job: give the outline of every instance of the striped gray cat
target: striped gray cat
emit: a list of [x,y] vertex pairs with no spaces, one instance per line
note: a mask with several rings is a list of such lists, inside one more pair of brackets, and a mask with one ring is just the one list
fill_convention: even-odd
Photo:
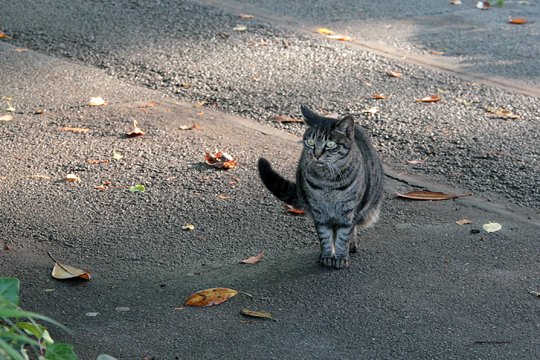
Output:
[[273,170],[269,162],[261,157],[258,162],[259,173],[263,183],[276,197],[286,203],[305,210],[312,216],[320,242],[320,264],[327,267],[344,268],[349,266],[349,252],[357,252],[357,227],[366,228],[377,221],[382,200],[383,172],[380,160],[365,130],[354,122],[353,116],[346,116],[340,119],[335,119],[321,116],[305,106],[300,107],[308,127],[303,136],[303,149],[296,172],[296,183],[287,180]]

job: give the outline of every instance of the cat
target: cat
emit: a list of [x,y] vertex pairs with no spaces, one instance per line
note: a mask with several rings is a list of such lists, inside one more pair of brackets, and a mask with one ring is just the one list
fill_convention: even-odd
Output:
[[382,199],[384,174],[379,157],[372,145],[366,131],[360,125],[355,125],[353,117],[348,115],[340,119],[336,119],[319,115],[302,104],[301,111],[308,127],[303,136],[303,147],[296,173],[296,183],[286,179],[273,170],[269,162],[264,158],[259,158],[258,167],[260,178],[268,190],[279,199],[292,206],[306,210],[313,218],[321,248],[319,262],[322,266],[339,269],[350,267],[349,252],[357,252],[357,227],[364,229],[378,221]]

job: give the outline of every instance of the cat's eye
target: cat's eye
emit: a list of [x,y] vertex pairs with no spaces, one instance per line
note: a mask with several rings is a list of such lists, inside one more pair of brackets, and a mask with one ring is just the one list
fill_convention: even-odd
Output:
[[312,139],[308,139],[304,142],[310,147],[313,147],[315,145],[315,141]]
[[336,143],[332,141],[328,141],[325,146],[329,149],[333,149],[336,148],[337,144]]

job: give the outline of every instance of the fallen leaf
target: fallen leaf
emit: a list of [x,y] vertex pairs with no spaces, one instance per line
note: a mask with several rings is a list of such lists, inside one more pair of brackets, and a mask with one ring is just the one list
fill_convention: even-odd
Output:
[[472,195],[471,193],[469,194],[460,195],[446,194],[441,192],[419,191],[412,191],[404,194],[396,193],[396,196],[402,198],[414,200],[419,200],[430,201],[428,200],[436,201],[453,199]]
[[181,227],[184,231],[185,230],[191,231],[195,229],[195,226],[193,224],[189,223],[185,224]]
[[30,49],[26,48],[18,47],[19,48],[15,48],[13,51],[21,53],[24,52],[28,51]]
[[325,28],[318,28],[316,31],[321,34],[324,35],[334,35],[335,33],[335,32],[329,29]]
[[490,4],[489,1],[478,1],[476,5],[477,8],[483,10],[488,10],[490,8]]
[[446,53],[442,51],[430,51],[430,54],[433,55],[443,55]]
[[108,186],[104,185],[98,185],[94,187],[97,190],[104,191],[108,189]]
[[76,133],[85,133],[89,131],[91,129],[87,128],[83,128],[69,127],[63,127],[58,130],[60,131],[66,131]]
[[80,182],[81,180],[77,175],[70,173],[65,176],[64,180],[67,182],[73,183]]
[[377,113],[378,112],[378,108],[376,107],[371,107],[369,108],[368,108],[362,111],[363,113],[373,115]]
[[462,0],[452,0],[449,2],[453,5],[460,5],[462,4],[461,1]]
[[138,108],[144,108],[155,107],[159,105],[159,103],[155,101],[151,101],[142,105],[138,106]]
[[49,252],[48,254],[49,256],[55,263],[51,274],[53,278],[60,279],[81,278],[87,280],[91,280],[91,274],[87,271],[76,268],[69,265],[62,264],[55,260]]
[[283,123],[302,123],[303,121],[302,119],[294,118],[288,116],[282,115],[277,115],[279,116],[275,116],[274,119],[276,122]]
[[301,209],[296,208],[288,204],[285,204],[285,209],[286,207],[287,212],[293,215],[304,215],[305,213],[305,211]]
[[113,154],[112,158],[115,160],[117,160],[117,161],[122,159],[123,157],[123,155],[113,150]]
[[524,18],[510,18],[508,22],[511,24],[519,24],[517,25],[526,24],[528,21]]
[[247,30],[247,26],[243,25],[238,25],[233,28],[234,31],[242,32]]
[[35,109],[33,113],[37,115],[40,115],[45,113],[46,111],[46,109]]
[[502,225],[498,223],[492,222],[491,222],[483,225],[482,227],[486,232],[490,233],[498,231],[501,229],[502,229]]
[[193,124],[189,125],[182,125],[178,128],[181,130],[192,130],[201,129],[201,127],[198,123],[194,122]]
[[87,104],[89,106],[102,106],[106,104],[106,103],[102,97],[92,97]]
[[141,184],[135,184],[137,185],[130,186],[129,189],[130,192],[145,192],[145,186]]
[[390,71],[390,70],[385,73],[390,77],[399,78],[403,75],[402,74],[401,72],[394,71]]
[[227,200],[231,199],[231,196],[227,195],[222,194],[218,195],[218,199],[223,200]]
[[238,16],[242,19],[254,19],[255,17],[255,16],[248,14],[239,14]]
[[126,136],[129,138],[137,137],[145,135],[144,134],[144,132],[138,127],[137,122],[136,120],[133,120],[133,130],[130,132],[126,133]]
[[333,40],[344,41],[353,41],[353,38],[349,36],[340,34],[335,34],[333,35],[329,35],[326,37]]
[[263,257],[264,253],[264,251],[261,251],[258,255],[252,256],[246,259],[240,261],[241,264],[255,264],[259,262],[260,262]]
[[14,117],[10,114],[6,114],[1,116],[0,117],[0,121],[11,121],[13,118]]
[[426,161],[424,160],[407,160],[406,162],[411,165],[415,165],[422,164]]
[[276,321],[271,313],[266,311],[255,311],[244,308],[243,308],[240,313],[245,316],[258,318],[267,319],[271,320]]
[[85,316],[90,317],[95,317],[99,315],[101,313],[97,312],[87,312],[86,311]]
[[220,169],[233,169],[237,167],[237,162],[232,157],[232,156],[224,152],[217,151],[213,154],[206,152],[205,155],[205,163],[210,166]]
[[472,224],[472,221],[468,219],[461,219],[457,221],[456,220],[456,224],[461,225]]
[[224,302],[238,294],[238,291],[228,288],[212,288],[208,289],[202,290],[191,295],[185,300],[184,305],[187,306],[191,306],[204,307],[209,306],[218,305]]
[[421,99],[417,99],[414,101],[419,102],[427,102],[425,103],[433,102],[437,102],[441,100],[442,98],[438,95],[429,95],[431,96],[427,96]]
[[15,109],[11,104],[7,103],[7,106],[5,110],[7,112],[15,112]]
[[13,38],[9,36],[5,33],[0,31],[0,39],[11,39]]
[[486,113],[487,112],[493,116],[505,119],[512,119],[516,120],[520,119],[520,116],[513,113],[512,111],[501,108],[495,108],[489,107],[486,109]]
[[108,159],[87,159],[86,161],[87,163],[92,165],[101,164],[106,164],[110,162]]
[[386,96],[382,94],[375,93],[370,97],[377,100],[386,99]]

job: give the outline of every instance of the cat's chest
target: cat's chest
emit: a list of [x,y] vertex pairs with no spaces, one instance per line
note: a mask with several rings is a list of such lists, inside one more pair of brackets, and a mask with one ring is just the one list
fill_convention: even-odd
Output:
[[321,220],[326,219],[342,219],[348,215],[350,215],[350,211],[351,207],[354,207],[354,195],[347,191],[331,189],[316,189],[310,188],[306,193],[306,198],[309,209],[313,216],[321,217]]

